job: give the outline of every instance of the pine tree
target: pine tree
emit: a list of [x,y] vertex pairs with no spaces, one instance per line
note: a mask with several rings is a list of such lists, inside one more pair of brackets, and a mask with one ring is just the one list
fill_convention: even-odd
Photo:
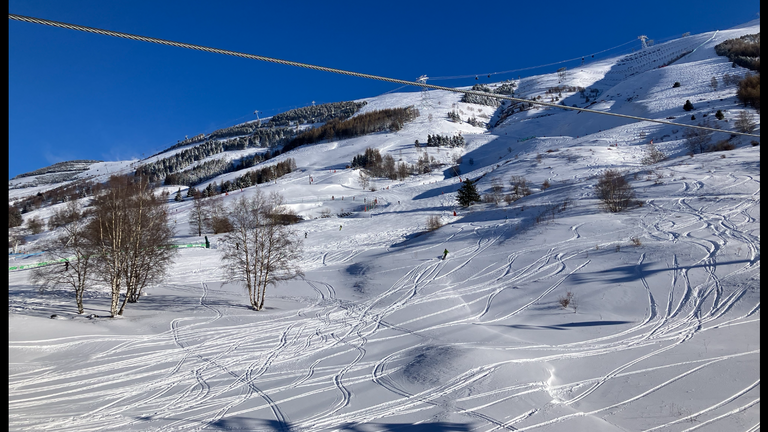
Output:
[[174,200],[178,202],[182,201],[183,199],[180,188],[179,188],[175,196]]
[[457,199],[458,203],[464,207],[467,207],[471,205],[475,202],[480,202],[481,198],[477,191],[475,184],[470,179],[466,179],[462,187],[458,190],[457,195]]

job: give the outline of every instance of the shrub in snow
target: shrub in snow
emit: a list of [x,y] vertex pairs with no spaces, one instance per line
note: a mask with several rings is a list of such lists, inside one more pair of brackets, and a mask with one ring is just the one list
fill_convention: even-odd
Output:
[[635,195],[634,190],[624,176],[617,170],[607,169],[600,177],[596,186],[596,194],[598,198],[602,200],[605,208],[611,212],[619,212],[627,208],[631,203]]
[[575,304],[573,300],[574,296],[572,292],[568,291],[565,296],[561,296],[558,300],[558,302],[563,309],[565,309],[570,306],[573,306],[575,310]]
[[686,102],[683,107],[684,110],[686,111],[690,111],[695,109],[693,105],[690,101],[691,100],[686,100]]
[[724,115],[721,110],[718,110],[715,115],[715,116],[718,120],[722,120],[724,117]]
[[655,146],[651,141],[647,146],[646,150],[641,162],[646,165],[651,165],[657,163],[666,159],[666,155],[655,147]]
[[[683,137],[691,153],[701,153],[706,152],[711,138],[711,132],[706,130],[686,128],[686,129],[683,133]],[[710,127],[709,123],[699,123],[699,126]]]
[[734,126],[739,132],[749,133],[753,132],[756,127],[756,123],[751,113],[749,113],[745,110],[740,112],[735,122]]
[[9,205],[9,212],[8,227],[11,228],[16,227],[21,225],[23,221],[22,217],[21,212],[16,206]]
[[739,88],[736,92],[736,98],[744,104],[744,106],[750,105],[758,111],[760,108],[760,75],[753,75],[747,74],[747,76],[738,83]]
[[709,151],[715,152],[716,151],[727,151],[732,150],[736,148],[734,144],[731,143],[727,140],[723,140],[719,141],[710,148]]
[[433,231],[439,229],[443,225],[440,217],[436,215],[433,215],[428,217],[426,225],[428,231]]
[[676,82],[673,84],[673,88],[676,88],[681,86],[680,82]]
[[42,220],[39,216],[31,218],[27,221],[27,227],[32,234],[40,234],[44,228],[44,224]]
[[525,196],[531,195],[531,191],[525,178],[521,176],[512,176],[510,179],[510,183],[512,187],[512,199],[515,201]]

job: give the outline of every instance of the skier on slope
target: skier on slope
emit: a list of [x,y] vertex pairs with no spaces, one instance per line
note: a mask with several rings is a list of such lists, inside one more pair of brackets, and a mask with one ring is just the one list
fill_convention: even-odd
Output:
[[444,250],[443,257],[442,259],[445,260],[447,256],[448,252],[447,248]]

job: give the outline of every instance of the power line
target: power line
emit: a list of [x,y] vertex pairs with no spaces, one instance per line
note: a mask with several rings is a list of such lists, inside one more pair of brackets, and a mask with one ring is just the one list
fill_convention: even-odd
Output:
[[[689,125],[616,113],[612,113],[551,103],[523,99],[510,96],[469,90],[464,90],[413,81],[409,81],[321,66],[287,60],[208,47],[113,31],[25,16],[9,14],[9,19],[109,36],[159,44],[208,52],[245,58],[279,64],[375,80],[424,88],[489,97],[517,102],[522,102],[555,108],[605,115],[635,120],[651,122],[689,128],[719,132],[726,132],[719,129],[702,126]],[[727,131],[732,134],[757,137],[761,135],[732,131]]]

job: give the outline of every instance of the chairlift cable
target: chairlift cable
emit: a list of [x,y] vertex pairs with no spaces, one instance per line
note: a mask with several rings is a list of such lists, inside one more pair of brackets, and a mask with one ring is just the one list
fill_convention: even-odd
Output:
[[579,60],[583,57],[597,55],[620,47],[632,43],[636,42],[636,38],[622,44],[600,51],[575,58],[560,61],[552,63],[528,67],[504,71],[498,72],[465,75],[453,76],[443,76],[430,78],[431,81],[440,80],[459,79],[476,77],[482,75],[496,75],[534,69]]
[[622,114],[605,112],[586,108],[571,107],[552,103],[517,98],[509,96],[470,90],[466,90],[392,78],[356,72],[276,58],[190,44],[143,36],[65,23],[32,17],[9,14],[9,19],[26,22],[116,37],[208,52],[303,68],[399,84],[408,85],[430,89],[483,96],[556,108],[580,112],[585,112],[629,119],[670,125],[680,127],[718,132],[725,132],[738,135],[758,137],[761,135],[734,131],[724,131],[720,129],[702,126],[688,125],[666,121]]

